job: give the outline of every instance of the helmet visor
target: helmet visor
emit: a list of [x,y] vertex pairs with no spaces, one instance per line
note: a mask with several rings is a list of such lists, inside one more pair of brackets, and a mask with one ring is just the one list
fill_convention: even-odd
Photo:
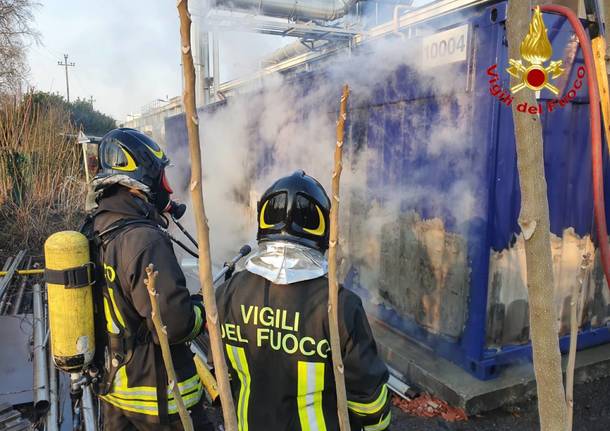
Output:
[[326,222],[323,213],[319,207],[314,201],[303,195],[297,194],[292,212],[292,221],[306,232],[318,236],[323,236],[326,231]]
[[259,223],[260,228],[264,229],[271,228],[285,221],[287,209],[287,194],[283,192],[274,195],[264,202],[262,204]]

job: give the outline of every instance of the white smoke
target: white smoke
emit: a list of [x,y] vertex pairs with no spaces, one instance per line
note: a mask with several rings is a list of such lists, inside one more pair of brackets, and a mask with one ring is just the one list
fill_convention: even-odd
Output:
[[[389,83],[384,91],[393,91],[397,80],[406,78],[395,73],[400,67],[408,65],[409,81],[427,95],[419,101],[421,109],[397,118],[394,127],[412,131],[409,142],[387,144],[390,150],[409,148],[405,154],[385,154],[381,151],[362,148],[352,156],[355,143],[346,134],[345,161],[341,186],[341,248],[355,260],[373,262],[380,259],[381,231],[388,223],[397,221],[402,207],[428,198],[430,207],[438,208],[437,214],[449,213],[461,225],[477,215],[471,180],[470,163],[466,154],[471,145],[468,137],[471,126],[470,95],[452,91],[456,78],[466,80],[465,76],[456,77],[454,68],[445,68],[432,74],[422,66],[417,43],[394,36],[387,39],[376,41],[350,53],[346,49],[323,67],[326,79],[303,92],[289,77],[275,75],[264,78],[256,90],[229,98],[227,104],[200,117],[200,127],[204,172],[204,197],[210,226],[212,255],[215,262],[220,263],[233,256],[243,243],[255,244],[256,234],[256,200],[276,179],[301,169],[318,179],[329,192],[335,143],[336,118],[342,84],[347,82],[351,90],[348,124],[365,110],[383,109],[370,105],[370,99],[379,84]],[[400,173],[408,178],[402,186],[383,189],[382,203],[365,199],[369,175],[386,175],[383,171],[393,156],[415,159],[422,157],[446,161],[461,177],[440,196],[436,190],[422,186],[422,178],[437,175],[425,169]],[[433,127],[424,126],[430,117],[426,106],[435,96],[442,99]],[[177,166],[189,166],[188,155],[170,154]],[[396,101],[401,106],[406,107],[405,101]],[[372,283],[377,275],[369,277]]]

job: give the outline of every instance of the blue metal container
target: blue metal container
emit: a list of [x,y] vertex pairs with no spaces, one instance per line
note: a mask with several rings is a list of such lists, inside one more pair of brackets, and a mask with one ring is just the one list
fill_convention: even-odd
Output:
[[[512,116],[509,100],[508,52],[505,27],[506,2],[488,1],[417,21],[406,30],[405,46],[420,44],[424,50],[450,44],[451,35],[466,35],[464,42],[464,59],[430,59],[430,66],[398,65],[383,82],[366,81],[350,72],[343,74],[332,73],[332,57],[310,62],[306,71],[286,73],[286,83],[302,96],[304,122],[310,114],[336,116],[336,111],[319,113],[319,106],[337,106],[340,83],[356,81],[350,106],[346,155],[348,168],[367,170],[363,188],[348,189],[342,201],[344,248],[348,264],[345,268],[346,284],[360,294],[371,317],[380,320],[404,336],[416,340],[481,379],[493,378],[507,364],[531,359],[523,245],[518,222],[520,199]],[[570,288],[584,275],[582,328],[577,345],[580,349],[610,341],[608,326],[610,296],[598,261],[581,273],[582,253],[595,252],[587,90],[586,79],[563,106],[548,104],[559,97],[544,89],[539,96],[540,114],[544,131],[544,154],[550,212],[559,333],[562,352],[568,349]],[[544,17],[554,52],[553,59],[563,59],[564,74],[553,82],[565,97],[581,77],[582,54],[565,19],[548,14]],[[260,121],[254,109],[249,116],[252,156],[247,175],[261,176],[276,162],[269,143],[256,132]],[[171,153],[187,145],[183,115],[166,119],[166,139]],[[384,35],[355,47],[353,53],[362,55],[397,35]],[[323,93],[312,104],[305,95],[331,81],[338,92]],[[203,122],[215,112],[228,109],[224,102],[202,110]],[[239,103],[265,95],[266,88],[228,102]],[[607,151],[604,147],[606,201],[610,200]],[[425,82],[440,77],[433,89]]]

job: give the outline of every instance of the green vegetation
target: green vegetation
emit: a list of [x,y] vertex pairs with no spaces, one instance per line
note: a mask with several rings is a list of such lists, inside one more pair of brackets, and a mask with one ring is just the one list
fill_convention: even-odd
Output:
[[77,130],[81,130],[88,135],[92,135],[101,136],[116,127],[116,121],[112,118],[94,109],[90,102],[82,99],[77,99],[75,102],[68,103],[61,95],[43,92],[36,92],[31,95],[33,104],[44,110],[52,108],[64,110],[69,113],[70,120]]
[[64,104],[38,103],[35,95],[31,94],[20,100],[13,97],[0,98],[0,226],[0,258],[13,255],[20,249],[27,248],[35,255],[42,254],[42,244],[50,234],[59,230],[77,229],[83,218],[86,190],[81,148],[74,137],[78,130],[71,121],[71,113]]

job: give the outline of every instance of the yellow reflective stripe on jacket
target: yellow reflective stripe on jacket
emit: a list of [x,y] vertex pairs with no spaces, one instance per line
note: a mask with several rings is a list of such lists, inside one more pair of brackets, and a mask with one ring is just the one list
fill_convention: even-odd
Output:
[[[202,385],[198,374],[195,374],[194,376],[188,379],[178,383],[178,387],[181,394],[184,394],[190,392],[196,388],[202,387]],[[173,399],[173,392],[168,384],[167,394],[168,392],[168,400]]]
[[[143,386],[129,387],[125,365],[117,371],[110,393],[101,397],[102,399],[124,410],[137,413],[149,415],[158,415],[157,388],[152,386]],[[178,387],[182,396],[186,407],[189,408],[198,403],[203,393],[203,387],[197,374],[190,378],[178,383]],[[177,405],[170,387],[168,386],[167,390],[168,396],[168,413],[171,414],[177,413]]]
[[[194,392],[189,394],[183,394],[182,397],[184,404],[187,409],[193,407],[200,400],[203,393],[203,387],[200,385],[198,389]],[[173,398],[168,401],[168,413],[173,414],[178,413],[178,408],[177,403]]]
[[180,343],[192,340],[200,332],[203,325],[203,317],[201,307],[193,306],[193,308],[195,315],[195,322],[191,331],[188,335],[179,342]]
[[121,332],[120,331],[118,327],[115,323],[113,319],[110,311],[110,307],[106,298],[103,299],[104,311],[105,317],[107,325],[107,332],[111,333],[112,334],[118,334]]
[[321,362],[310,362],[298,361],[298,383],[297,402],[301,427],[302,431],[326,431],[326,427],[322,407],[322,392],[324,388],[324,376],[325,364]]
[[386,429],[390,424],[391,420],[391,411],[389,411],[386,415],[386,416],[381,419],[379,423],[372,425],[366,426],[364,427],[364,431],[382,431]]
[[[141,399],[127,399],[122,395],[113,392],[101,397],[106,401],[124,410],[147,415],[158,415],[158,405],[156,399],[148,401]],[[190,408],[197,404],[203,394],[203,388],[200,384],[194,391],[194,392],[182,394],[183,401],[186,408]],[[177,403],[173,397],[168,400],[168,414],[174,414],[178,413],[178,408]]]
[[238,415],[238,425],[239,431],[248,431],[248,408],[250,392],[250,387],[251,379],[248,364],[245,356],[245,352],[244,348],[234,346],[227,344],[226,348],[229,359],[234,370],[236,371],[240,381],[240,390],[237,409]]
[[377,399],[369,403],[361,403],[350,401],[348,401],[348,408],[352,411],[358,414],[363,415],[371,415],[376,413],[380,411],[384,406],[386,402],[388,394],[388,390],[387,385],[384,384]]
[[103,400],[123,410],[146,415],[158,416],[158,407],[156,403],[151,404],[146,402],[140,401],[129,401],[123,400],[117,397],[112,394],[108,394],[101,397]]
[[125,323],[123,318],[116,303],[114,295],[114,292],[112,288],[108,288],[108,290],[114,312],[123,328],[126,328]]
[[[114,292],[112,288],[108,287],[108,291],[111,304],[110,306],[106,297],[105,296],[103,300],[104,304],[104,311],[107,324],[107,332],[114,334],[118,334],[120,331],[117,324],[119,324],[124,328],[126,327],[124,320],[115,301]],[[117,322],[112,318],[112,314],[110,311],[110,307],[111,305],[115,315],[119,322]]]

